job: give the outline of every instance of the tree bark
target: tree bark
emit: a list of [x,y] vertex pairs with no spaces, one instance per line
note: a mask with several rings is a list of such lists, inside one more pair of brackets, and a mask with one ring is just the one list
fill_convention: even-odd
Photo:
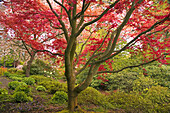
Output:
[[34,59],[36,53],[34,52],[31,56],[31,57],[27,63],[26,68],[26,77],[29,77],[30,75],[30,71],[32,63]]

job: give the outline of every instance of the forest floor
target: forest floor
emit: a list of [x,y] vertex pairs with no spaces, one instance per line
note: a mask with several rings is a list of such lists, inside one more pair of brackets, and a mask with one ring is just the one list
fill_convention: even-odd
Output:
[[[61,112],[61,111],[66,109],[67,107],[67,105],[61,105],[50,103],[49,101],[53,95],[45,92],[40,92],[36,91],[35,87],[32,88],[32,93],[33,101],[31,102],[26,102],[20,103],[12,102],[7,100],[7,101],[0,102],[0,113],[57,113],[59,112],[64,113],[68,113],[66,112]],[[8,83],[12,81],[12,80],[6,77],[4,77],[0,76],[0,82],[2,82],[2,84],[0,84],[0,88],[4,88],[8,90],[8,93],[12,95],[13,93],[13,91],[8,88]],[[80,113],[100,113],[102,112],[98,112],[91,110],[93,111],[87,110],[83,112],[77,112]],[[119,110],[115,111],[109,111],[109,113],[123,113],[123,111]],[[91,106],[87,106],[90,108],[97,107],[93,105],[89,105]],[[103,90],[102,93],[104,93]],[[80,107],[82,107],[81,105]],[[108,113],[108,111],[106,112]]]

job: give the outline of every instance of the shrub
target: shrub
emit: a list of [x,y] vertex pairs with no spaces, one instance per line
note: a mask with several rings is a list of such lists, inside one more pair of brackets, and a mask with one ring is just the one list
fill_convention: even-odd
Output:
[[142,76],[144,77],[139,77],[139,79],[136,79],[133,83],[133,90],[135,91],[144,92],[148,92],[146,91],[154,85],[157,85],[151,78],[147,77]]
[[22,74],[23,75],[20,75],[15,73],[11,74],[11,73],[7,76],[11,79],[14,79],[15,77],[19,77],[22,78],[26,76]]
[[31,91],[31,87],[28,85],[20,85],[16,87],[15,92],[22,91],[26,93],[27,94],[29,94]]
[[24,71],[22,70],[17,70],[16,74],[17,74],[21,75],[24,74]]
[[145,99],[146,98],[150,100],[154,103],[154,110],[155,108],[157,112],[165,113],[169,113],[167,112],[170,111],[170,105],[169,107],[170,103],[169,105],[170,101],[170,92],[168,88],[167,87],[163,87],[158,85],[159,86],[152,86],[145,95]]
[[0,95],[8,95],[8,90],[0,88]]
[[16,73],[17,71],[17,69],[15,68],[10,68],[9,67],[8,72],[12,73]]
[[10,95],[8,94],[8,90],[4,89],[5,88],[0,88],[0,102],[1,102],[5,101],[10,100]]
[[68,101],[68,97],[66,92],[62,91],[56,91],[52,98],[52,101],[55,103],[61,104],[67,102]]
[[24,77],[24,82],[28,85],[33,85],[35,83],[35,79],[30,77],[26,77],[25,79]]
[[48,91],[49,93],[53,94],[57,91],[63,91],[67,92],[67,88],[66,84],[61,83],[56,81],[42,81],[44,82],[40,82],[39,85],[41,85],[45,87]]
[[87,104],[85,105],[91,104],[100,105],[102,103],[102,99],[104,96],[97,90],[91,87],[89,87],[87,88],[78,95],[78,103],[81,104]]
[[13,90],[15,90],[17,86],[21,85],[19,84],[21,83],[17,81],[13,81],[8,83],[8,87]]
[[149,112],[153,112],[152,106],[152,102],[148,99],[143,98],[141,95],[137,94],[121,92],[117,92],[115,93],[114,93],[110,95],[107,97],[108,101],[109,102],[114,106],[117,108],[120,108],[125,110],[125,112],[132,113]]
[[7,77],[9,77],[10,73],[8,72],[4,72],[4,76]]
[[37,86],[36,89],[38,91],[46,91],[46,88],[44,86],[40,85],[41,86]]
[[[54,71],[49,64],[45,63],[43,60],[37,59],[32,63],[30,71],[30,75],[46,75],[50,74],[51,75],[55,75],[55,72]],[[24,66],[23,68],[24,74],[26,70],[26,66]]]
[[109,90],[117,90],[117,89],[127,92],[129,92],[133,90],[133,81],[137,79],[137,73],[133,72],[128,72],[125,74],[119,73],[115,75],[110,76],[108,80],[109,80],[108,83],[107,87],[108,87]]
[[52,79],[44,76],[42,75],[32,75],[29,77],[34,78],[35,82],[38,83],[45,81],[51,81]]
[[17,91],[19,92],[15,92],[13,95],[13,98],[15,102],[26,102],[34,100],[32,98],[27,96],[25,92],[21,91]]
[[22,81],[24,79],[20,77],[17,77],[13,76],[15,77],[11,77],[9,78],[15,81]]

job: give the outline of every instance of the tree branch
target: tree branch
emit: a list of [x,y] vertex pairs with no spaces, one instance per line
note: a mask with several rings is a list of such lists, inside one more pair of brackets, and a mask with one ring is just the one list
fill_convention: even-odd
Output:
[[168,20],[170,18],[168,16],[166,17],[160,21],[158,22],[157,22],[148,29],[139,34],[133,39],[128,43],[121,49],[119,51],[112,55],[107,57],[107,58],[102,59],[95,62],[93,63],[100,63],[112,58],[117,55],[123,51],[127,49],[128,46],[134,42],[141,36],[144,34],[145,34],[155,28],[156,26],[161,24],[165,22],[164,21]]
[[117,4],[120,0],[117,0],[112,4],[104,11],[102,11],[104,12],[95,19],[91,21],[84,24],[75,35],[75,37],[79,36],[79,34],[83,31],[85,27],[94,23],[101,19],[109,10]]
[[153,62],[157,60],[167,54],[164,54],[162,55],[157,58],[147,62],[140,64],[132,66],[128,66],[116,71],[101,71],[97,72],[97,74],[106,73],[117,73],[124,70],[128,68],[132,68],[142,66]]
[[40,52],[47,52],[51,54],[52,55],[57,55],[63,57],[65,55],[58,53],[52,53],[51,51],[47,50],[40,50],[34,49],[35,51]]
[[51,10],[55,15],[58,19],[58,20],[60,23],[62,27],[62,29],[64,32],[65,37],[67,41],[69,40],[68,33],[68,32],[63,21],[60,19],[59,20],[59,15],[56,13],[52,7],[51,2],[50,4],[49,0],[46,0]]

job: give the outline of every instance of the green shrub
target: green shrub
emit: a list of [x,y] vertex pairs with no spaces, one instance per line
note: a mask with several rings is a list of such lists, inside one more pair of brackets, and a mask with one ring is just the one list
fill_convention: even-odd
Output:
[[8,95],[8,90],[0,88],[0,95]]
[[39,85],[41,85],[45,87],[48,91],[49,93],[53,94],[57,91],[63,91],[67,92],[67,88],[66,84],[61,83],[56,81],[42,81],[44,82],[40,82]]
[[[31,66],[30,73],[30,75],[45,75],[48,76],[46,75],[55,76],[55,72],[54,71],[49,64],[45,63],[43,60],[37,59],[35,60],[34,61]],[[23,68],[24,74],[26,70],[26,66],[24,66]]]
[[151,100],[154,105],[154,109],[158,112],[164,113],[168,113],[169,110],[170,112],[170,105],[169,107],[170,103],[170,91],[167,87],[163,87],[158,85],[159,86],[152,86],[145,95],[145,98],[149,99],[150,100]]
[[8,87],[13,90],[15,90],[17,86],[21,85],[19,84],[21,83],[17,81],[13,81],[8,83]]
[[20,82],[20,85],[28,85],[24,82]]
[[52,79],[44,76],[42,75],[32,75],[29,77],[34,78],[35,82],[38,83],[45,81],[51,81]]
[[36,89],[38,91],[46,91],[46,88],[44,86],[40,85],[41,86],[37,86]]
[[66,92],[62,91],[56,91],[52,98],[52,102],[60,104],[64,103],[68,101],[68,97]]
[[10,73],[8,72],[4,72],[4,76],[7,77],[9,77]]
[[16,74],[17,74],[21,75],[24,74],[24,71],[22,70],[17,70]]
[[24,79],[21,77],[17,77],[13,76],[15,77],[11,77],[9,78],[15,81],[22,81]]
[[133,91],[133,81],[137,79],[137,73],[133,72],[127,72],[126,74],[122,74],[122,73],[115,74],[109,77],[108,85],[107,86],[109,90],[118,90],[116,89],[121,90],[127,92]]
[[12,73],[16,73],[17,71],[17,69],[15,68],[10,68],[9,67],[8,72]]
[[150,77],[146,77],[142,76],[144,77],[139,77],[139,79],[134,80],[133,85],[133,90],[135,91],[144,92],[148,92],[146,91],[154,85],[157,85],[157,83],[155,83]]
[[91,87],[89,87],[87,88],[78,95],[78,103],[81,104],[86,104],[86,105],[90,104],[101,105],[102,101],[102,99],[104,96],[97,90]]
[[26,102],[34,100],[32,98],[27,96],[25,92],[21,91],[17,91],[19,92],[15,92],[13,95],[13,98],[15,102]]
[[10,97],[12,97],[8,94],[8,90],[4,89],[5,88],[0,88],[0,102],[6,101],[10,101]]
[[15,77],[19,77],[22,78],[26,76],[22,74],[23,75],[20,75],[15,73],[11,74],[11,73],[7,76],[11,79],[15,79]]
[[33,85],[35,83],[35,79],[30,77],[25,77],[23,81],[28,85]]
[[115,93],[114,93],[108,96],[107,99],[108,97],[108,102],[109,102],[114,106],[117,108],[120,108],[125,110],[125,112],[132,113],[137,113],[144,112],[142,113],[151,112],[151,113],[155,111],[151,108],[153,108],[152,102],[148,99],[143,98],[141,95],[137,94],[121,92],[117,92]]
[[27,94],[29,94],[31,91],[31,87],[28,85],[20,85],[16,87],[15,92],[22,91],[26,93]]

